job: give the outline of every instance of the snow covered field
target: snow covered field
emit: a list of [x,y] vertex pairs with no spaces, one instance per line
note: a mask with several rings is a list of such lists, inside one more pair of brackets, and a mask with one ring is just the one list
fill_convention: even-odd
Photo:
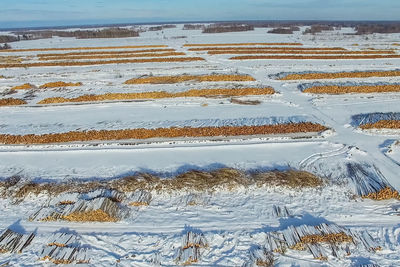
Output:
[[[285,253],[273,252],[276,266],[398,266],[400,262],[400,203],[398,199],[374,200],[364,197],[386,187],[400,191],[400,150],[398,130],[362,130],[358,127],[366,114],[400,112],[400,92],[338,95],[314,95],[301,92],[298,85],[312,82],[335,83],[400,83],[400,76],[360,78],[344,78],[332,80],[278,80],[275,75],[282,72],[324,72],[397,70],[400,63],[400,58],[323,60],[229,60],[232,55],[211,55],[204,51],[192,51],[184,44],[297,42],[306,48],[339,47],[352,51],[367,49],[392,49],[397,55],[400,34],[379,34],[366,36],[346,35],[351,29],[307,35],[297,32],[291,35],[267,34],[268,29],[258,28],[254,31],[235,33],[203,34],[198,30],[183,31],[181,24],[176,27],[156,32],[144,32],[138,38],[77,40],[70,38],[58,38],[12,43],[13,49],[164,45],[187,55],[181,57],[203,57],[205,61],[113,64],[82,66],[61,66],[18,68],[0,68],[0,99],[13,98],[26,100],[25,106],[0,106],[0,134],[17,135],[64,133],[71,131],[204,127],[272,125],[285,123],[312,122],[325,126],[330,130],[320,133],[299,133],[227,137],[171,138],[157,138],[145,140],[122,140],[19,145],[0,144],[0,177],[2,197],[0,201],[0,231],[9,229],[26,237],[32,232],[36,237],[19,253],[8,253],[4,246],[7,239],[0,240],[0,266],[23,266],[52,265],[48,250],[54,233],[66,233],[56,240],[70,239],[65,246],[54,246],[59,256],[69,249],[76,257],[74,261],[93,266],[172,266],[183,264],[186,253],[200,256],[194,266],[252,266],[257,263],[252,256],[260,248],[270,248],[268,241],[272,234],[301,226],[337,225],[347,233],[354,233],[353,242],[346,247],[342,244],[327,243],[303,250],[288,249]],[[208,191],[172,190],[150,191],[151,199],[146,205],[130,206],[129,202],[136,197],[134,192],[125,195],[119,205],[122,216],[117,222],[73,222],[65,220],[43,221],[30,219],[41,207],[50,208],[63,197],[44,193],[38,195],[32,194],[17,200],[12,194],[28,183],[38,184],[107,181],[145,173],[168,179],[193,170],[208,172],[222,168],[233,168],[243,172],[300,170],[312,173],[323,179],[323,186],[308,188],[289,188],[282,186],[242,186],[230,189],[224,187]],[[230,96],[191,97],[54,104],[42,105],[37,103],[48,97],[74,98],[87,94],[158,92],[163,91],[173,93],[196,89],[263,87],[273,87],[276,94],[234,97],[239,100],[261,101],[254,105],[236,104]],[[248,74],[256,81],[232,82],[201,82],[191,81],[169,84],[123,84],[126,80],[147,75],[157,76],[174,75],[202,75],[213,74]],[[35,87],[56,81],[81,82],[82,86],[44,89],[10,90],[14,86],[30,83]],[[52,53],[85,52],[77,50],[58,51],[0,52],[0,56],[20,56],[30,62],[40,62],[39,54]],[[194,251],[183,250],[182,239],[188,232],[197,233],[207,245],[188,247]],[[312,249],[322,250],[320,260],[311,254]],[[277,214],[275,208],[287,208],[289,214]],[[130,51],[125,48],[105,51]],[[371,243],[381,249],[371,249]],[[76,192],[74,202],[81,196]],[[12,177],[19,177],[14,185]],[[107,199],[97,195],[94,199]]]

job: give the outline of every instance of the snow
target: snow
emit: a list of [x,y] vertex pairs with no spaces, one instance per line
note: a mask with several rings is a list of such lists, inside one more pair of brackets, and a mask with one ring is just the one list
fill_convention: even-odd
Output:
[[[327,262],[315,260],[305,252],[290,250],[284,255],[276,255],[278,266],[355,266],[374,263],[383,266],[395,266],[399,263],[400,236],[399,217],[400,203],[396,200],[376,201],[354,197],[358,192],[347,166],[360,166],[364,172],[356,172],[363,178],[371,175],[377,181],[400,190],[400,151],[398,131],[363,131],[359,129],[354,116],[378,113],[400,113],[400,93],[334,95],[315,95],[302,93],[298,86],[309,81],[278,81],[273,76],[282,72],[390,70],[398,69],[400,59],[338,60],[273,60],[229,61],[229,55],[208,55],[202,52],[189,51],[181,45],[188,43],[293,42],[301,42],[306,47],[344,47],[352,51],[365,48],[396,49],[391,44],[400,38],[399,34],[370,35],[367,41],[364,36],[347,35],[352,29],[321,33],[313,36],[297,32],[292,35],[266,34],[269,29],[259,27],[254,31],[237,33],[203,34],[199,31],[183,31],[181,26],[156,32],[144,32],[137,38],[81,40],[58,38],[12,43],[13,48],[108,46],[163,44],[192,56],[205,57],[205,62],[131,64],[72,67],[59,67],[0,69],[0,75],[7,77],[0,80],[1,97],[27,98],[28,106],[0,107],[0,134],[42,134],[84,130],[233,125],[259,125],[292,121],[310,121],[319,123],[333,129],[328,133],[316,136],[250,136],[235,138],[217,138],[161,140],[76,143],[22,146],[0,145],[0,180],[17,175],[25,181],[50,182],[86,181],[118,178],[143,172],[156,174],[166,178],[191,170],[213,170],[223,167],[237,168],[244,171],[259,170],[284,170],[291,168],[311,171],[330,182],[322,188],[296,190],[278,187],[240,188],[234,191],[218,190],[212,194],[193,192],[152,192],[151,205],[144,207],[129,207],[130,212],[127,217],[116,223],[29,222],[29,216],[48,204],[55,205],[55,200],[47,195],[31,196],[17,204],[10,198],[0,198],[0,230],[4,230],[11,225],[24,233],[35,232],[36,236],[31,245],[20,254],[0,254],[0,265],[7,262],[13,266],[37,266],[40,253],[54,233],[63,229],[65,233],[76,235],[92,266],[146,266],[153,265],[174,266],[184,232],[193,228],[203,233],[209,245],[202,253],[198,266],[240,266],[249,261],[251,247],[265,246],[267,234],[274,231],[283,231],[291,226],[333,223],[352,231],[363,233],[368,232],[381,247],[383,251],[371,252],[360,248],[350,256],[335,258],[330,255]],[[240,98],[262,101],[260,105],[239,105],[231,103],[228,98],[183,98],[137,101],[70,104],[41,106],[36,103],[47,97],[74,97],[84,94],[95,94],[158,91],[179,92],[191,89],[220,88],[233,85],[251,86],[271,86],[279,93],[271,96],[256,96]],[[125,80],[144,75],[209,74],[213,72],[250,74],[257,82],[201,83],[189,82],[165,85],[123,85]],[[83,86],[57,89],[22,91],[9,95],[5,95],[11,87],[29,82],[37,86],[48,82],[61,81],[82,82]],[[333,83],[400,83],[400,76],[360,79],[335,79]],[[292,216],[278,219],[274,213],[274,206],[287,207]],[[194,198],[200,205],[188,206],[188,199]],[[34,55],[46,52],[22,52],[17,55]],[[175,36],[187,36],[179,39]]]

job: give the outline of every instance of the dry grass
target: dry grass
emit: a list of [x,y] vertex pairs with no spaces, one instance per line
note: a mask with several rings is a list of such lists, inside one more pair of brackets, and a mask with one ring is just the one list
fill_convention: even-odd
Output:
[[102,130],[78,131],[74,131],[63,133],[54,133],[39,135],[32,134],[24,135],[20,135],[0,134],[0,143],[5,144],[37,144],[60,143],[83,141],[100,141],[115,140],[138,139],[161,138],[194,137],[236,136],[259,135],[284,134],[294,133],[321,132],[328,129],[324,126],[309,122],[304,122],[300,123],[292,123],[272,125],[250,126],[233,126],[211,127],[189,128],[191,127],[179,128],[167,128],[147,129],[141,128],[135,129],[113,130]]
[[84,193],[100,189],[106,189],[115,190],[125,193],[130,193],[139,190],[144,190],[162,192],[185,191],[207,192],[218,189],[233,190],[240,187],[246,187],[254,185],[258,187],[267,186],[281,186],[289,188],[296,189],[315,187],[319,187],[323,185],[323,181],[318,177],[310,173],[295,170],[279,171],[254,172],[246,173],[237,169],[225,168],[209,171],[189,171],[170,178],[161,178],[154,175],[143,173],[136,175],[110,180],[91,182],[47,183],[40,184],[31,182],[25,183],[19,181],[10,185],[3,182],[0,185],[3,190],[8,191],[3,195],[19,199],[23,199],[30,195],[36,195],[45,194],[55,196],[65,193],[74,192]]
[[291,49],[283,50],[275,50],[259,49],[255,49],[253,50],[228,50],[212,51],[208,51],[208,54],[212,55],[225,54],[304,54],[302,55],[314,54],[319,55],[319,54],[323,55],[327,55],[331,54],[336,55],[336,54],[343,55],[356,55],[379,54],[394,54],[394,51],[377,50],[371,51],[326,51],[328,50],[322,51],[318,51],[290,50]]
[[[375,193],[371,193],[365,196],[362,196],[362,198],[366,198],[376,200],[398,199],[400,200],[400,197],[399,192],[389,187],[386,187]],[[400,123],[398,125],[400,128]]]
[[95,65],[118,64],[141,63],[153,63],[160,62],[158,63],[167,62],[186,62],[199,61],[203,61],[206,59],[199,57],[179,57],[171,58],[156,58],[134,59],[108,60],[94,61],[81,61],[59,62],[41,62],[18,64],[0,64],[0,68],[24,68],[37,67],[70,66],[83,66]]
[[73,87],[82,86],[82,83],[80,82],[75,83],[59,81],[57,82],[52,82],[41,85],[39,88],[44,89],[52,88],[65,87]]
[[[21,63],[23,61],[21,57],[17,56],[0,56],[0,62],[4,64],[14,64]],[[5,50],[0,50],[0,52],[3,51]]]
[[[284,50],[299,51],[348,51],[347,49],[339,47],[323,48],[311,47],[258,47],[202,47],[198,48],[190,48],[187,50],[192,51],[223,51],[227,50],[231,51],[254,50],[266,50],[270,51],[281,50],[286,51]],[[393,50],[388,50],[391,51]]]
[[12,98],[7,98],[5,99],[0,99],[0,106],[6,106],[23,105],[28,103],[25,100]]
[[304,93],[323,94],[337,94],[360,93],[375,93],[396,92],[400,92],[400,84],[392,84],[390,85],[367,85],[349,86],[331,85],[315,86],[308,88],[303,91]]
[[178,56],[182,56],[186,55],[185,53],[181,52],[168,52],[164,53],[151,53],[131,54],[123,53],[125,54],[103,55],[92,55],[70,56],[65,56],[61,55],[59,56],[45,57],[39,56],[39,60],[45,61],[58,60],[74,60],[95,59],[110,59],[125,58],[129,58],[150,57],[161,57]]
[[320,55],[322,56],[317,56],[309,55],[311,56],[293,55],[288,55],[280,56],[276,55],[264,56],[238,56],[230,58],[230,60],[247,60],[268,59],[335,59],[333,60],[342,59],[370,59],[391,58],[400,58],[400,55],[395,54],[397,55],[350,55],[346,56],[346,55],[341,56],[337,55],[332,56]]
[[17,86],[12,87],[11,90],[29,90],[35,88],[35,86],[29,83],[25,83],[25,84]]
[[400,76],[400,70],[395,70],[397,71],[372,71],[352,72],[348,72],[326,73],[307,73],[293,74],[289,74],[286,76],[280,79],[281,80],[300,80],[323,79],[328,79],[351,78],[357,78],[380,77],[385,77]]
[[300,240],[302,240],[294,245],[296,246],[290,247],[291,249],[300,250],[305,250],[306,248],[306,244],[310,244],[325,243],[334,244],[349,243],[353,242],[353,237],[343,232],[338,232],[340,233],[319,234],[306,235],[301,237]]
[[368,123],[358,126],[362,129],[400,129],[400,121],[396,120],[380,120],[374,123]]
[[203,82],[210,82],[233,81],[255,81],[255,79],[249,75],[219,74],[214,74],[210,75],[190,75],[168,76],[150,76],[148,77],[131,79],[126,81],[125,84],[168,84],[179,83],[188,81]]
[[66,56],[70,56],[91,55],[117,55],[126,54],[143,53],[147,53],[162,52],[166,53],[167,52],[174,52],[177,50],[170,48],[164,48],[160,49],[155,49],[135,50],[131,50],[125,51],[127,50],[121,51],[91,51],[79,52],[59,53],[53,53],[39,54],[36,56],[43,57],[51,57]]
[[44,48],[24,49],[14,49],[0,50],[0,52],[23,52],[42,51],[58,51],[79,50],[88,50],[117,49],[125,49],[146,48],[156,48],[169,47],[166,45],[140,45],[138,46],[117,46],[97,47],[81,47],[61,48]]
[[74,212],[62,217],[63,220],[75,222],[114,222],[118,221],[118,219],[111,216],[99,208],[98,210],[87,211],[83,212]]
[[262,45],[269,46],[269,45],[280,46],[278,45],[285,46],[285,45],[292,46],[297,45],[301,46],[303,44],[299,43],[225,43],[223,44],[186,44],[182,46],[187,47],[199,47],[210,46],[208,47],[217,46],[248,46],[255,45],[264,46]]
[[41,100],[38,104],[68,103],[85,102],[97,102],[102,101],[123,100],[146,99],[176,98],[183,97],[213,97],[236,96],[259,95],[268,95],[276,93],[273,88],[267,87],[265,88],[251,88],[229,89],[194,89],[182,92],[175,93],[171,93],[163,91],[159,91],[136,93],[110,93],[99,95],[85,95],[74,98],[66,98],[60,97],[48,98]]

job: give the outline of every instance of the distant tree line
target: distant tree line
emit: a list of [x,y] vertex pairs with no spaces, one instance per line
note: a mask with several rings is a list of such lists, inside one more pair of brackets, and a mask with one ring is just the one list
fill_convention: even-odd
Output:
[[184,24],[183,29],[184,30],[203,30],[205,27],[205,25],[201,24]]
[[4,45],[0,45],[0,50],[12,49],[11,48],[11,46],[6,43]]
[[0,35],[0,43],[4,43],[15,42],[20,40],[20,37],[16,36],[8,35]]
[[168,25],[170,24],[166,25],[154,26],[148,28],[149,31],[159,31],[170,28],[176,28],[176,25]]
[[277,34],[293,34],[294,31],[300,31],[300,28],[297,26],[292,26],[288,27],[280,27],[271,29],[268,33]]
[[330,25],[311,25],[311,27],[304,30],[303,34],[313,34],[320,33],[324,31],[332,31],[336,28],[334,26]]
[[235,32],[250,31],[254,30],[254,26],[246,24],[225,23],[218,23],[216,24],[212,24],[204,28],[202,32],[205,33],[216,33],[231,32]]
[[373,24],[357,25],[355,28],[357,36],[358,35],[368,34],[377,33],[400,33],[400,21],[399,23],[385,24]]
[[124,28],[105,28],[107,29],[95,30],[88,30],[66,31],[44,30],[36,31],[14,32],[21,40],[31,40],[52,38],[53,36],[64,37],[74,37],[78,39],[103,38],[115,38],[136,37],[140,36],[138,31]]

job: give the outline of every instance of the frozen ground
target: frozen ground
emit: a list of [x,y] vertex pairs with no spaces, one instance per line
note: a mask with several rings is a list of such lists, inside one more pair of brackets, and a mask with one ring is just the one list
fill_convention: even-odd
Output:
[[[51,265],[38,260],[50,234],[60,230],[76,234],[82,247],[87,248],[91,266],[174,266],[182,234],[191,229],[202,231],[209,245],[203,252],[198,266],[241,266],[249,260],[249,251],[256,246],[265,244],[267,233],[305,224],[334,223],[353,231],[368,232],[381,247],[381,251],[371,252],[361,248],[346,257],[329,257],[328,261],[316,260],[308,253],[290,250],[284,256],[276,254],[278,266],[360,266],[367,264],[376,264],[380,266],[398,266],[400,261],[400,203],[396,200],[375,201],[356,197],[357,187],[351,182],[348,164],[359,164],[366,170],[362,175],[375,175],[400,191],[400,149],[397,141],[399,133],[395,131],[361,131],[352,124],[353,115],[381,112],[400,112],[400,93],[343,95],[337,96],[303,94],[297,86],[310,81],[276,81],[270,76],[281,72],[390,70],[399,68],[400,59],[336,60],[273,60],[229,61],[229,55],[208,55],[204,52],[193,52],[182,46],[186,43],[291,42],[301,42],[306,47],[343,47],[353,51],[365,48],[396,49],[392,44],[400,38],[399,34],[360,36],[344,35],[349,29],[310,36],[297,33],[290,35],[265,34],[268,29],[239,33],[203,34],[199,31],[183,31],[180,24],[176,29],[166,29],[162,32],[144,32],[140,38],[84,40],[61,38],[13,43],[13,48],[112,46],[152,44],[165,44],[190,56],[205,57],[205,62],[127,64],[78,67],[57,67],[0,69],[0,92],[6,93],[11,87],[29,82],[37,86],[54,81],[82,82],[83,86],[74,88],[22,90],[14,94],[1,96],[27,99],[28,105],[15,107],[0,107],[0,134],[38,134],[97,129],[155,128],[177,126],[252,125],[305,120],[320,123],[332,129],[329,133],[313,138],[299,138],[302,136],[252,136],[229,139],[200,139],[158,140],[140,144],[127,140],[120,142],[20,146],[0,145],[0,180],[15,176],[38,182],[109,179],[145,172],[167,177],[191,170],[211,170],[223,167],[230,167],[242,170],[284,170],[290,168],[308,170],[330,181],[323,189],[290,190],[285,188],[241,188],[234,191],[221,190],[210,194],[200,193],[200,205],[187,206],[184,201],[191,192],[154,194],[149,207],[131,208],[128,216],[118,223],[77,223],[28,221],[29,216],[50,200],[48,196],[32,196],[17,204],[12,199],[0,198],[0,225],[2,230],[10,226],[20,232],[35,232],[37,236],[22,254],[0,254],[0,264],[7,263],[12,266]],[[41,106],[36,103],[47,97],[74,97],[84,94],[92,94],[158,91],[178,92],[190,89],[219,88],[230,85],[257,86],[272,86],[278,93],[271,96],[240,97],[242,99],[261,100],[261,105],[240,105],[231,103],[228,98],[184,98],[138,101],[72,104]],[[213,72],[250,74],[256,82],[202,83],[188,82],[169,85],[124,85],[123,81],[143,75],[209,74]],[[339,79],[334,82],[378,82],[399,83],[400,77]],[[273,205],[286,206],[293,215],[287,218],[277,218],[273,214]],[[21,55],[31,55],[45,52],[25,52]]]

